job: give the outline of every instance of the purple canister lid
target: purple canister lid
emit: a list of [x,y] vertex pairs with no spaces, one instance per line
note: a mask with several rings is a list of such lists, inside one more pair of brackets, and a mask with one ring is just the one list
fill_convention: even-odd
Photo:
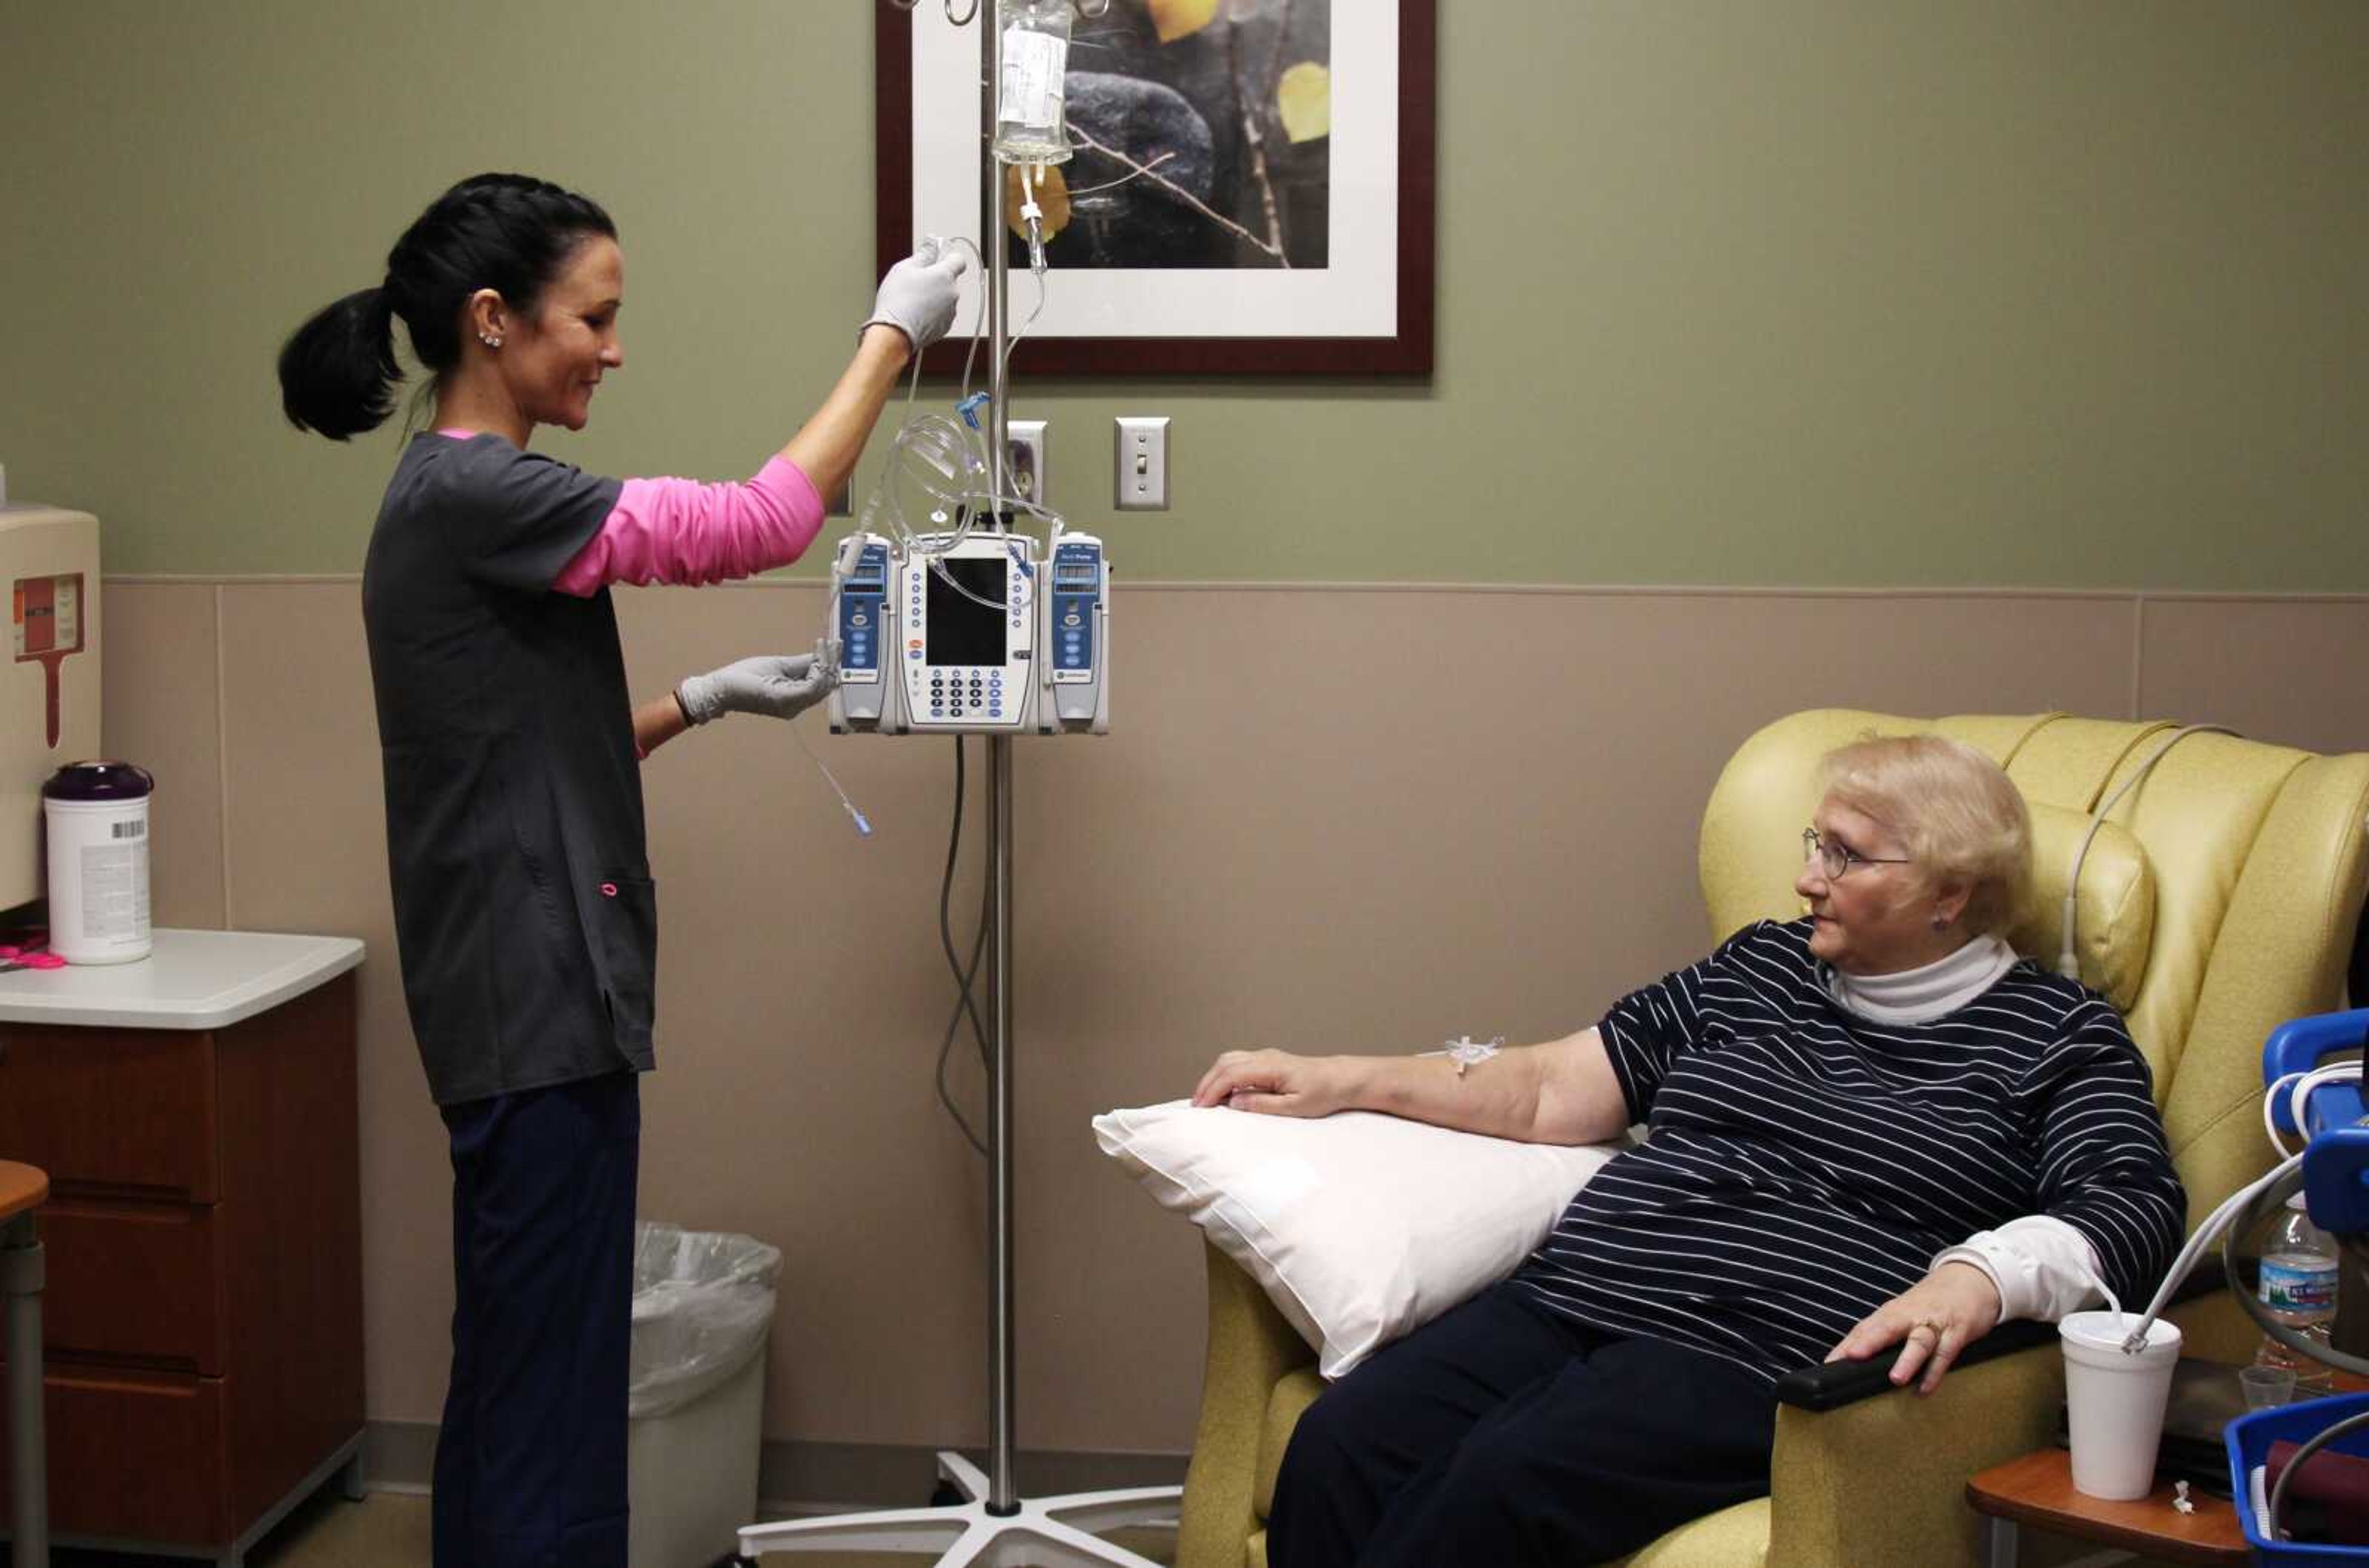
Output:
[[45,799],[88,802],[133,799],[150,795],[155,784],[150,773],[136,765],[118,761],[87,761],[63,765],[44,783],[41,793]]

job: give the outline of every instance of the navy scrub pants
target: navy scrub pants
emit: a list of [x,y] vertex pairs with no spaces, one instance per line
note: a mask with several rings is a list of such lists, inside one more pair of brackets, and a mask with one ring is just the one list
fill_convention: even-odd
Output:
[[1776,1398],[1759,1379],[1713,1356],[1659,1341],[1619,1337],[1556,1317],[1515,1285],[1503,1284],[1380,1352],[1325,1391],[1298,1423],[1282,1465],[1266,1532],[1272,1568],[1562,1568],[1625,1555],[1684,1522],[1768,1492]]
[[454,1173],[453,1233],[456,1288],[451,1383],[436,1453],[433,1498],[434,1568],[625,1568],[627,1541],[626,1439],[634,1227],[640,1118],[636,1074],[624,1072],[444,1107]]

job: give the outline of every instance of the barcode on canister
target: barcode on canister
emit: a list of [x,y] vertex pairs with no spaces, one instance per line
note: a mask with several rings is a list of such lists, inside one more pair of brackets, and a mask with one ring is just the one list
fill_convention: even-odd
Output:
[[110,838],[119,841],[144,837],[147,824],[144,820],[126,820],[110,824]]

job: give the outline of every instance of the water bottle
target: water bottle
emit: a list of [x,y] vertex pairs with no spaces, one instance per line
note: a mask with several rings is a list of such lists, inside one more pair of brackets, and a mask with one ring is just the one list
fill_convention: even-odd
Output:
[[[2288,1199],[2286,1210],[2264,1249],[2260,1261],[2259,1299],[2271,1320],[2321,1347],[2329,1345],[2335,1313],[2339,1265],[2335,1245],[2329,1236],[2310,1221],[2301,1192]],[[2327,1362],[2298,1353],[2266,1334],[2256,1355],[2255,1365],[2294,1371],[2296,1399],[2318,1398],[2331,1391],[2331,1368]]]

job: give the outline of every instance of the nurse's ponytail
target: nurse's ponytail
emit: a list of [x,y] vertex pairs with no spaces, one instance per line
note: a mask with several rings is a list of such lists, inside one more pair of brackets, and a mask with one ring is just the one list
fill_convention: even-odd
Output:
[[286,341],[278,359],[284,412],[293,425],[340,441],[378,427],[392,412],[402,371],[395,355],[393,321],[404,321],[415,356],[438,384],[462,362],[462,313],[477,290],[493,289],[512,310],[531,318],[539,313],[543,293],[583,242],[595,235],[615,238],[615,224],[596,202],[545,181],[516,174],[487,173],[462,181],[441,195],[401,236],[388,255],[385,283],[348,295],[315,315]]
[[384,287],[373,287],[347,295],[310,317],[284,344],[278,361],[283,410],[292,425],[340,441],[378,427],[394,409],[395,388],[401,376],[393,334],[393,313]]

